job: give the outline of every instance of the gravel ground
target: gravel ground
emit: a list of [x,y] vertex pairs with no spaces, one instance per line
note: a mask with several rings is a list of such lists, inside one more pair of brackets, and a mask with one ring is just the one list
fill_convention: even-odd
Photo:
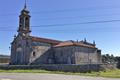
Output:
[[115,78],[117,79],[113,78],[109,78],[95,77],[89,77],[83,76],[73,75],[69,75],[55,74],[46,74],[32,73],[0,73],[0,80],[120,80],[120,78]]

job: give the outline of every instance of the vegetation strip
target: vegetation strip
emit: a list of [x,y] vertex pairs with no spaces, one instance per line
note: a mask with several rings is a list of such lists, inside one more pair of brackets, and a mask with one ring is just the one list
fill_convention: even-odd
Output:
[[70,75],[74,75],[87,76],[99,77],[103,77],[114,78],[120,78],[120,70],[118,69],[114,69],[116,70],[109,70],[97,72],[83,73],[78,73],[68,72],[54,71],[40,70],[0,70],[0,73],[45,73],[52,74],[50,73],[55,74],[61,74]]

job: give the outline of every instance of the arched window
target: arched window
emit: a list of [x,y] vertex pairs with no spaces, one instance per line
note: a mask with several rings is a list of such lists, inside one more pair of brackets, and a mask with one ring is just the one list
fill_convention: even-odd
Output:
[[25,20],[26,22],[25,24],[28,28],[29,22],[29,20],[27,16]]
[[21,17],[20,20],[19,25],[22,26],[22,21],[23,21]]
[[34,53],[33,51],[33,57],[37,56],[36,55],[35,51]]

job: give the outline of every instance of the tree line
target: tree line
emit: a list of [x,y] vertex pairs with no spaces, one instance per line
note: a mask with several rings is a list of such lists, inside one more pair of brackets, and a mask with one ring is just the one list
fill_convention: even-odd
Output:
[[108,54],[104,54],[103,56],[102,54],[102,62],[105,63],[112,64],[116,64],[118,66],[116,67],[120,69],[120,57],[118,56],[115,57],[112,53],[112,55]]

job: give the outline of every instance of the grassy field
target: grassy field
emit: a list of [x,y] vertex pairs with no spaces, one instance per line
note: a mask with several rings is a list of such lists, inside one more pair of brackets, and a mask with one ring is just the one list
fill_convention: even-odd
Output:
[[117,78],[120,78],[120,70],[118,69],[114,70],[109,70],[97,72],[85,73],[77,73],[67,72],[53,71],[39,70],[0,70],[0,73],[43,73],[56,74],[61,74],[70,75],[74,75],[87,76],[101,77]]

